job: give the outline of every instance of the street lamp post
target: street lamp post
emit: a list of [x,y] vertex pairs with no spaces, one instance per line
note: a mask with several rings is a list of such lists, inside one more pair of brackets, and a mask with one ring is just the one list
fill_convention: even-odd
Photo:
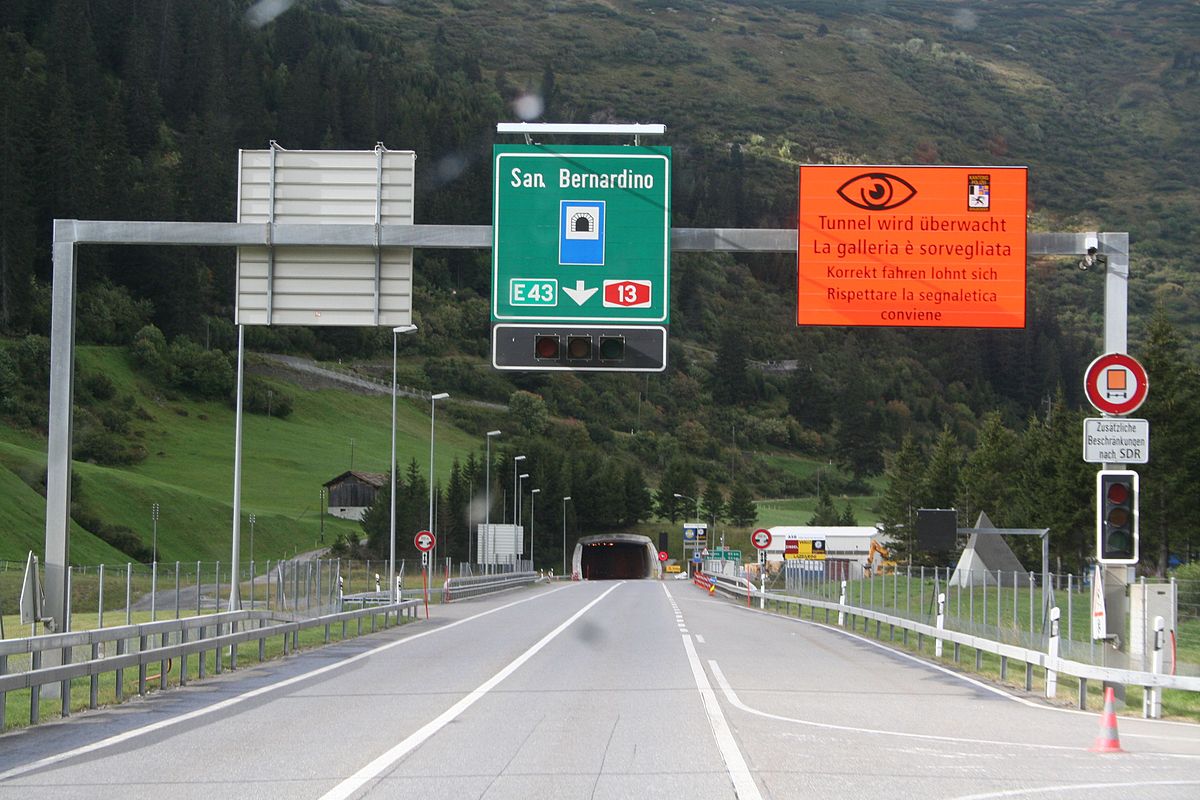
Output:
[[152,523],[153,527],[152,552],[152,575],[151,598],[151,621],[155,621],[156,617],[157,562],[157,525],[160,507],[158,503],[152,503]]
[[[450,393],[442,392],[436,394],[432,394],[430,398],[431,404],[430,462],[429,479],[429,515],[428,529],[432,534],[434,531],[434,513],[433,496],[434,474],[435,412],[437,400],[447,399]],[[434,552],[437,552],[438,548],[435,544]]]
[[[518,476],[519,483],[517,496],[518,500],[517,509],[517,515],[514,528],[514,546],[516,542],[516,530],[521,527],[521,518],[523,514],[522,502],[523,490],[523,480],[529,477],[529,473],[523,473]],[[523,547],[523,538],[524,534],[522,529],[521,535],[522,537],[521,543]],[[514,553],[514,563],[516,560]]]
[[530,541],[530,556],[531,570],[534,566],[534,522],[535,518],[534,514],[535,508],[535,500],[534,496],[541,491],[539,488],[531,488],[531,510]]
[[159,517],[160,505],[157,503],[152,503],[152,510],[153,537],[152,550],[152,563],[157,563],[157,524]]
[[495,550],[494,545],[494,541],[490,527],[490,441],[491,437],[501,435],[501,430],[488,431],[485,436],[486,446],[485,469],[485,533],[489,547],[489,564],[493,562]]
[[566,564],[566,502],[572,499],[569,495],[562,498],[563,507],[562,518],[562,556],[563,560],[562,573],[565,577],[567,573]]
[[[389,494],[390,498],[389,555],[388,578],[394,602],[395,584],[396,515],[396,410],[397,358],[398,338],[400,334],[417,331],[417,326],[410,324],[393,327],[393,349],[391,391],[390,478]],[[351,460],[351,470],[353,466],[353,454]]]
[[514,487],[513,500],[514,508],[512,520],[514,539],[514,563],[515,561],[516,552],[515,538],[517,522],[517,517],[519,505],[518,474],[518,469],[517,462],[526,461],[526,455],[519,455],[513,457],[514,465]]

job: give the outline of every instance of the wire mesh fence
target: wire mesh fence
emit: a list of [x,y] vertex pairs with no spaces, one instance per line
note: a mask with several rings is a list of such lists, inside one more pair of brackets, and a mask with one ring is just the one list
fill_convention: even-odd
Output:
[[[73,566],[68,570],[70,630],[85,630],[230,611],[233,577],[228,562],[186,562],[134,563]],[[320,616],[339,609],[342,597],[388,591],[389,561],[334,558],[296,558],[243,562],[236,578],[240,609],[269,610],[291,618]],[[428,589],[436,601],[446,579],[532,570],[528,561],[489,565],[440,563],[427,568],[423,581],[421,562],[401,559],[394,564],[400,596],[409,597]],[[0,638],[23,637],[43,632],[19,621],[19,608],[26,563],[0,560]]]
[[[939,595],[944,595],[944,625],[948,629],[1033,649],[1045,649],[1049,635],[1049,609],[1060,608],[1060,654],[1067,659],[1104,666],[1132,668],[1137,666],[1128,654],[1104,640],[1092,639],[1092,587],[1090,577],[1070,574],[1050,574],[1044,586],[1041,574],[1020,572],[964,573],[956,577],[953,567],[903,567],[887,573],[868,576],[831,575],[817,562],[803,562],[767,574],[767,590],[831,602],[839,602],[844,578],[846,605],[879,611],[932,625],[937,621]],[[1142,578],[1141,584],[1174,583],[1178,592],[1178,622],[1167,646],[1170,653],[1168,662],[1177,674],[1200,674],[1200,605],[1191,600],[1200,589],[1195,582],[1158,581]]]

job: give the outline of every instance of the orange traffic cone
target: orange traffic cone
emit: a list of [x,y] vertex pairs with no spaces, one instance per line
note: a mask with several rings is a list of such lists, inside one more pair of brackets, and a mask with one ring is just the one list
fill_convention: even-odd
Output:
[[1101,721],[1100,731],[1094,745],[1090,748],[1090,752],[1109,753],[1115,753],[1124,752],[1120,746],[1116,715],[1114,707],[1115,701],[1113,687],[1107,687],[1105,693],[1105,703]]

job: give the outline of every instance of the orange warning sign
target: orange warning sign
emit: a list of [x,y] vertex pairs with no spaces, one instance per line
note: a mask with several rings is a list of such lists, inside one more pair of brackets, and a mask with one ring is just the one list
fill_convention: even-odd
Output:
[[813,166],[800,167],[798,231],[798,325],[1020,328],[1025,326],[1027,168],[1011,167]]

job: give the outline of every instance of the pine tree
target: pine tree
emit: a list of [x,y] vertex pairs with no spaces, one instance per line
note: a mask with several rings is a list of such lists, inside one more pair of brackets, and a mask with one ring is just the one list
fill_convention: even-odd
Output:
[[902,441],[900,449],[890,455],[885,473],[887,485],[880,503],[880,519],[885,533],[893,544],[897,558],[910,556],[915,548],[915,523],[917,510],[925,504],[922,490],[923,456],[912,435],[906,435]]
[[847,500],[843,510],[837,521],[838,525],[843,526],[854,527],[858,525],[857,519],[851,503]]
[[1182,552],[1190,562],[1190,552],[1200,541],[1200,534],[1193,534],[1200,526],[1200,505],[1196,500],[1196,487],[1200,479],[1200,449],[1195,446],[1196,431],[1200,429],[1200,371],[1184,348],[1181,338],[1160,307],[1149,322],[1143,358],[1152,386],[1140,413],[1151,422],[1153,458],[1148,463],[1133,466],[1140,474],[1140,541],[1141,563],[1153,567],[1156,574],[1165,575],[1172,552]]
[[818,501],[813,514],[807,522],[808,526],[835,526],[839,524],[839,517],[826,483],[821,487],[818,497]]
[[753,525],[757,519],[757,510],[754,504],[752,495],[748,487],[740,481],[736,481],[733,485],[729,499],[728,516],[733,525],[740,527],[748,527]]
[[959,510],[960,524],[967,526],[973,525],[980,512],[986,512],[995,525],[1002,527],[1016,527],[1017,478],[1020,467],[1019,437],[1004,426],[997,411],[986,415],[979,433],[977,446],[970,454],[960,472],[956,506]]
[[727,507],[724,495],[719,484],[713,480],[706,485],[701,498],[701,505],[703,517],[709,524],[714,530],[716,526],[725,517]]
[[934,508],[952,508],[958,491],[959,475],[962,463],[962,451],[953,433],[946,427],[942,431],[935,443],[932,450],[922,478],[924,499]]

